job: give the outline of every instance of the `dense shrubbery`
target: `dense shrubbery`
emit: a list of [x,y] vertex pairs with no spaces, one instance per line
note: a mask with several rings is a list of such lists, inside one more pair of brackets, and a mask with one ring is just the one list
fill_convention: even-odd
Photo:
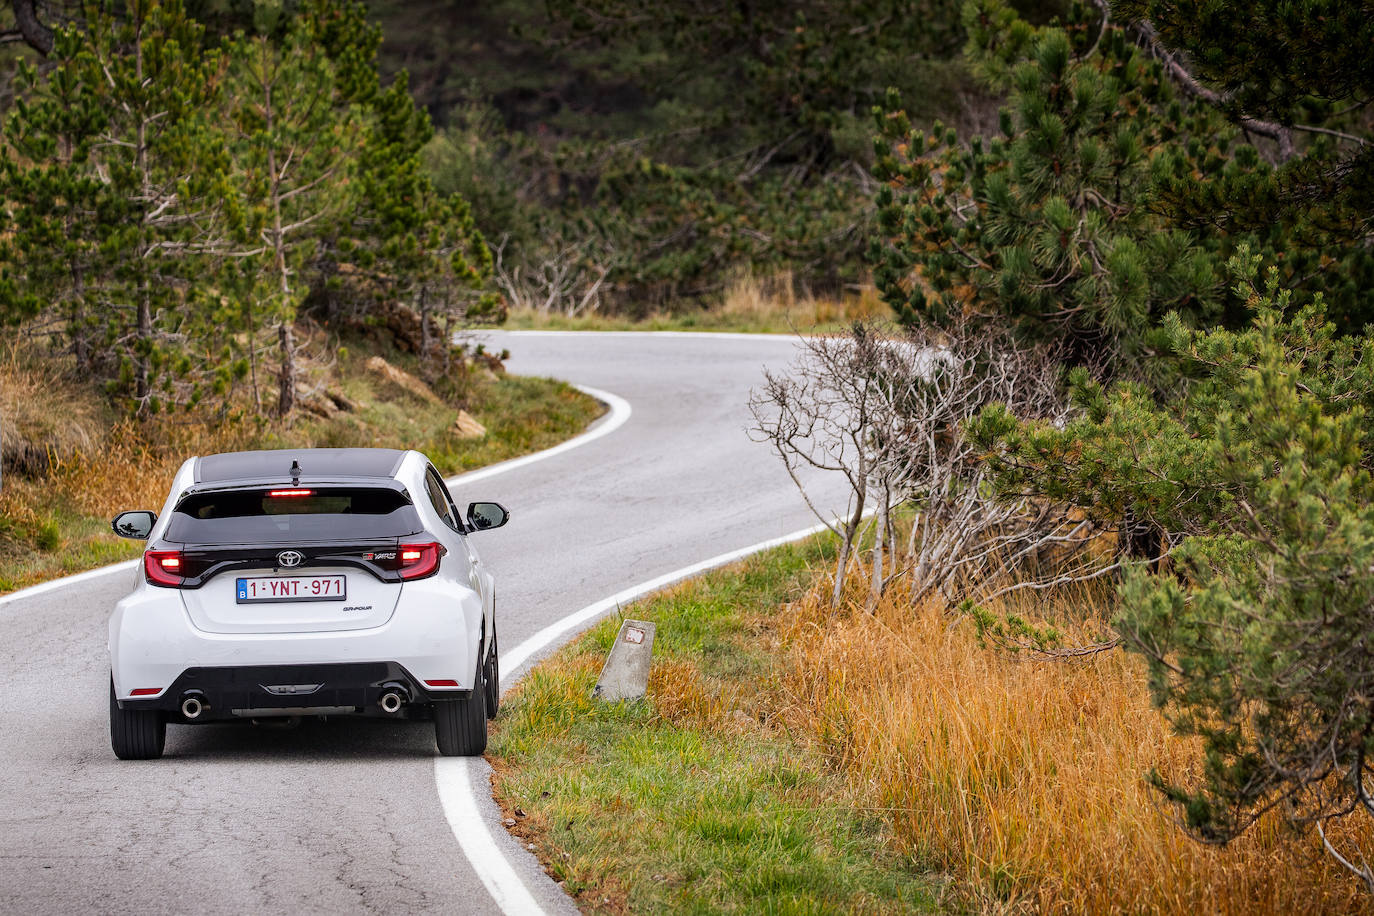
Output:
[[1241,331],[1188,331],[1175,321],[1168,327],[1175,356],[1197,375],[1170,404],[1161,404],[1138,383],[1103,387],[1078,370],[1072,379],[1081,413],[1066,425],[1024,424],[999,407],[985,411],[971,425],[971,436],[992,453],[993,478],[1007,495],[1033,493],[1075,504],[1086,514],[1145,519],[1165,533],[1162,547],[1173,556],[1171,576],[1133,566],[1122,587],[1118,629],[1128,646],[1148,659],[1153,694],[1180,733],[1201,736],[1207,753],[1205,776],[1198,784],[1159,784],[1186,809],[1187,824],[1208,840],[1229,840],[1267,810],[1280,805],[1295,820],[1318,824],[1366,808],[1370,724],[1366,711],[1374,702],[1367,633],[1374,599],[1369,432],[1364,420],[1374,395],[1369,339],[1340,337],[1326,320],[1320,299],[1295,309],[1276,268],[1256,287],[1252,261],[1236,259],[1237,290],[1255,314],[1251,327]]
[[[869,109],[890,86],[923,99],[922,116],[958,117],[966,107],[982,110],[984,97],[972,87],[958,53],[963,34],[954,0],[772,0],[762,3],[651,3],[634,0],[533,4],[525,0],[499,0],[429,37],[418,35],[426,4],[378,7],[407,34],[406,64],[433,51],[443,65],[416,75],[442,126],[428,158],[438,183],[493,205],[479,216],[481,228],[503,252],[497,273],[509,298],[567,313],[596,307],[632,311],[712,298],[732,271],[789,272],[801,288],[830,292],[863,280],[872,204]],[[450,43],[470,50],[457,60],[441,49]]]

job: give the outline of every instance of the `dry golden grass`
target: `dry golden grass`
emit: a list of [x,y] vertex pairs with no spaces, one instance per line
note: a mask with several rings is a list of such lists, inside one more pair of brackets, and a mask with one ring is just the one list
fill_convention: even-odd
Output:
[[747,326],[783,324],[801,331],[847,324],[853,321],[886,318],[891,316],[890,309],[881,301],[874,286],[865,285],[856,293],[840,297],[800,295],[791,271],[783,271],[768,278],[760,278],[748,273],[736,276],[727,287],[718,311],[727,324]]
[[64,361],[34,357],[34,346],[12,338],[0,351],[0,448],[7,470],[43,470],[55,459],[81,449],[90,449],[99,442],[109,421],[108,410],[95,392],[71,384]]
[[188,447],[237,447],[250,437],[245,427],[203,422],[192,423],[116,421],[112,410],[96,388],[82,381],[68,359],[44,353],[36,342],[15,339],[0,354],[0,414],[6,472],[4,506],[13,517],[27,517],[43,507],[59,503],[86,513],[106,517],[124,509],[136,507],[160,508],[166,486]]
[[[899,594],[887,598],[872,615],[855,609],[833,618],[818,593],[793,607],[787,685],[794,699],[785,716],[791,727],[814,735],[875,807],[886,811],[901,846],[916,861],[950,874],[967,905],[983,912],[1293,914],[1369,911],[1372,902],[1351,877],[1325,856],[1313,831],[1298,832],[1272,815],[1225,848],[1209,847],[1188,839],[1143,777],[1154,766],[1170,777],[1194,773],[1200,761],[1197,746],[1171,736],[1168,725],[1151,705],[1140,659],[1119,650],[1078,661],[1043,661],[996,652],[979,646],[973,626],[930,604],[913,610]],[[1353,818],[1332,834],[1374,848],[1367,819]]]
[[209,454],[248,447],[252,438],[251,427],[246,424],[209,425],[201,423],[178,425],[124,421],[113,426],[106,434],[98,449],[83,449],[58,462],[50,479],[54,492],[84,514],[105,518],[129,508],[145,508],[160,512],[170,480],[188,455]]

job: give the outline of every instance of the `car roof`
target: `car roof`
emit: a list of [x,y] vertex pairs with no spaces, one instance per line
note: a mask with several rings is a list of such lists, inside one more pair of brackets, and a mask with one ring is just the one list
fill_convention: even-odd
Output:
[[394,479],[407,453],[403,450],[376,448],[309,448],[231,452],[199,457],[195,464],[194,481],[197,485],[210,485],[247,481],[274,482],[320,482],[364,478]]

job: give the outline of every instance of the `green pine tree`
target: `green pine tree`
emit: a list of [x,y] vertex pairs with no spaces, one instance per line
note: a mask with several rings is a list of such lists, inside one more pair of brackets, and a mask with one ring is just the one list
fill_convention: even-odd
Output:
[[38,308],[61,308],[73,350],[138,414],[154,413],[166,406],[199,402],[221,350],[197,340],[191,283],[208,275],[203,253],[214,246],[209,214],[222,173],[223,152],[205,116],[216,104],[218,55],[202,53],[202,30],[185,13],[178,0],[145,0],[117,6],[90,1],[81,12],[85,28],[59,30],[54,39],[53,67],[31,82],[35,103],[17,106],[6,123],[6,144],[15,154],[0,173],[14,234],[6,241],[0,293],[12,313],[31,314]]
[[[1373,336],[1343,336],[1327,317],[1321,295],[1299,308],[1276,266],[1257,282],[1258,259],[1243,254],[1231,261],[1236,294],[1252,313],[1251,325],[1238,330],[1191,331],[1175,318],[1162,332],[1189,381],[1164,405],[1143,385],[1122,383],[1106,388],[1078,369],[1070,378],[1080,413],[1067,424],[1021,423],[1000,407],[988,408],[968,426],[971,439],[986,450],[994,485],[1006,494],[1034,494],[1080,507],[1091,518],[1144,518],[1163,531],[1173,575],[1157,575],[1145,564],[1127,568],[1117,626],[1128,648],[1147,659],[1153,695],[1179,733],[1201,737],[1206,754],[1202,778],[1177,784],[1154,776],[1154,782],[1181,808],[1188,826],[1207,841],[1226,842],[1276,806],[1299,826],[1374,811],[1366,785],[1374,742],[1374,655],[1365,646],[1374,596],[1373,432],[1366,419],[1374,406]],[[1357,851],[1332,849],[1348,863],[1363,861]],[[1354,869],[1374,890],[1374,875],[1358,867]]]
[[[21,68],[20,81],[24,91],[3,123],[4,156],[0,160],[0,220],[0,318],[6,323],[19,323],[42,314],[63,316],[66,342],[81,372],[93,369],[87,278],[98,260],[97,237],[89,219],[100,191],[99,180],[90,165],[91,145],[99,133],[102,113],[71,67],[60,66],[46,80],[32,67]],[[60,61],[73,57],[73,35],[64,33],[56,50]]]
[[420,356],[447,364],[453,331],[474,318],[496,316],[496,299],[489,289],[492,257],[467,201],[458,194],[439,195],[425,169],[421,153],[434,134],[428,115],[414,103],[404,70],[385,90],[377,84],[374,60],[376,35],[336,17],[318,39],[325,48],[333,48],[336,60],[353,62],[360,68],[349,82],[348,95],[365,103],[371,127],[358,151],[356,167],[357,199],[349,219],[342,222],[330,243],[333,260],[344,260],[367,277],[366,294],[352,304],[352,310],[366,315],[384,300],[413,307],[420,316]]
[[1103,365],[1114,356],[1139,356],[1150,348],[1152,330],[1171,311],[1190,323],[1215,321],[1222,315],[1216,239],[1204,244],[1196,235],[1170,226],[1149,209],[1152,174],[1163,157],[1183,148],[1191,168],[1213,168],[1227,156],[1231,137],[1210,110],[1180,100],[1156,63],[1139,51],[1120,28],[1083,18],[1071,26],[1032,27],[1000,0],[975,0],[965,6],[969,61],[991,88],[1010,92],[1001,116],[1001,136],[962,145],[954,131],[937,126],[932,133],[913,128],[895,96],[878,113],[879,240],[872,248],[876,284],[904,323],[956,314],[1012,321],[1028,339],[1065,341],[1070,363]]
[[256,334],[269,328],[277,338],[277,417],[287,416],[298,402],[301,372],[295,326],[301,304],[310,290],[309,276],[303,275],[321,239],[331,232],[331,223],[346,216],[356,203],[350,180],[368,128],[364,111],[349,101],[339,70],[316,39],[316,27],[308,13],[292,21],[281,39],[238,34],[226,44],[231,103],[228,112],[239,218],[235,223],[243,245],[244,317],[250,339],[252,385],[256,404],[261,404],[257,379]]

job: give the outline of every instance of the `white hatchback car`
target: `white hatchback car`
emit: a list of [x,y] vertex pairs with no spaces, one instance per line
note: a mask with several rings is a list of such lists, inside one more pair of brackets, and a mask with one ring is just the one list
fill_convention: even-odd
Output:
[[120,536],[149,540],[133,591],[117,604],[109,623],[111,743],[118,758],[154,759],[163,753],[166,725],[309,715],[361,715],[433,720],[440,754],[479,755],[486,749],[487,719],[497,714],[499,675],[493,580],[468,540],[472,532],[503,526],[510,514],[496,502],[474,502],[460,516],[441,477],[421,452],[363,448],[282,450],[230,453],[187,459],[176,475],[161,515],[146,511],[122,512],[111,524]]

